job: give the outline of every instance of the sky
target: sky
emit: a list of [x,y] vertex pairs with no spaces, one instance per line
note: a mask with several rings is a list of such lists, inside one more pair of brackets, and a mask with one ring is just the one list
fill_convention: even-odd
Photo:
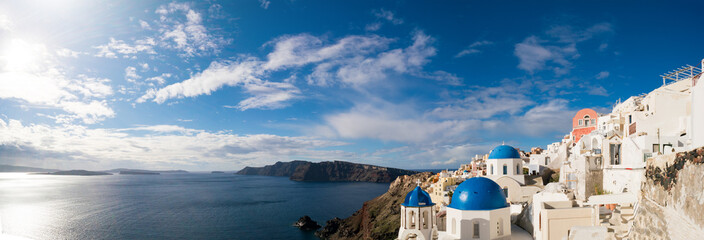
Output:
[[663,84],[659,75],[687,64],[698,65],[704,55],[701,9],[704,5],[701,1],[293,1],[253,0],[190,2],[147,1],[30,0],[24,1],[0,1],[0,164],[53,168],[101,170],[121,167],[151,169],[232,170],[293,160],[325,161],[340,160],[409,169],[455,168],[503,143],[525,150],[557,142],[571,130],[571,119],[580,108],[591,108],[602,113],[610,112],[615,101],[651,91]]

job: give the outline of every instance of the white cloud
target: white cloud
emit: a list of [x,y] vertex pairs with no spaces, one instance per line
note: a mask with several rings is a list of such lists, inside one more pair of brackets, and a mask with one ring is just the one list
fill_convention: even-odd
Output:
[[6,121],[0,119],[0,148],[5,162],[21,162],[25,164],[38,163],[49,163],[51,167],[91,169],[95,170],[116,167],[163,168],[189,167],[237,169],[246,166],[258,166],[275,162],[297,159],[322,160],[351,158],[354,154],[333,150],[318,150],[322,148],[346,145],[342,142],[321,140],[305,137],[290,137],[264,134],[246,135],[239,135],[226,132],[212,132],[186,128],[174,125],[154,125],[120,129],[90,128],[70,124],[58,126],[52,126],[37,124],[24,125],[20,121],[11,119]]
[[551,27],[546,33],[549,39],[555,39],[551,41],[535,36],[531,36],[527,38],[522,42],[515,45],[514,55],[518,57],[520,61],[518,68],[526,71],[532,74],[536,72],[547,68],[555,72],[558,76],[568,73],[573,66],[572,61],[580,56],[576,46],[578,43],[586,41],[602,35],[608,34],[614,32],[610,23],[600,23],[583,30],[575,30],[574,27],[566,25],[559,25]]
[[[273,51],[267,55],[268,61],[261,61],[254,57],[243,57],[236,61],[213,62],[206,70],[182,82],[173,84],[160,89],[151,89],[136,101],[141,102],[151,99],[160,104],[171,98],[193,97],[211,93],[225,86],[241,86],[251,97],[240,102],[236,108],[243,110],[255,108],[262,109],[274,109],[287,106],[291,100],[298,98],[302,92],[288,80],[280,82],[265,80],[273,72],[295,68],[310,64],[317,64],[313,73],[306,77],[309,84],[327,86],[335,82],[339,82],[346,86],[359,88],[371,82],[380,81],[387,78],[387,74],[408,74],[419,77],[444,81],[457,85],[462,80],[453,74],[442,71],[427,73],[422,70],[422,66],[429,62],[428,58],[435,55],[436,50],[431,45],[433,39],[421,32],[415,32],[413,44],[406,48],[375,53],[387,47],[391,40],[377,36],[349,36],[329,45],[325,45],[322,39],[306,34],[282,37],[265,45],[274,45]],[[286,79],[296,79],[294,74]]]
[[171,98],[175,98],[192,97],[204,94],[208,94],[224,86],[236,86],[251,82],[262,82],[256,77],[259,63],[252,59],[244,59],[237,62],[214,62],[204,71],[184,81],[167,86],[154,92],[149,98],[153,98],[156,103],[162,103]]
[[156,45],[156,41],[152,38],[148,38],[136,40],[133,45],[128,44],[121,40],[115,40],[114,38],[110,38],[110,42],[104,45],[94,46],[93,48],[100,50],[94,56],[100,57],[113,58],[117,58],[119,54],[119,56],[125,58],[133,58],[137,54],[141,53],[150,54],[157,54],[153,47]]
[[478,121],[470,120],[453,120],[437,121],[410,116],[402,117],[398,112],[394,112],[394,108],[379,108],[375,106],[367,105],[360,105],[347,112],[325,116],[325,125],[318,131],[329,131],[319,133],[326,134],[332,133],[339,137],[356,139],[361,138],[365,138],[378,139],[386,141],[395,141],[407,143],[422,143],[426,144],[441,141],[446,141],[451,139],[457,135],[475,127]]
[[76,58],[80,55],[85,53],[74,51],[66,48],[62,48],[58,50],[57,49],[56,53],[58,56],[65,57],[69,57]]
[[595,77],[597,79],[604,79],[609,77],[610,73],[607,71],[601,71],[603,72],[599,72]]
[[9,99],[28,103],[30,107],[57,108],[67,113],[52,117],[60,122],[65,122],[80,119],[85,123],[92,124],[114,116],[114,112],[103,98],[113,94],[112,88],[109,84],[110,80],[101,78],[95,78],[84,75],[78,75],[74,77],[69,77],[58,64],[54,56],[41,44],[32,44],[19,39],[14,39],[9,47],[12,51],[4,51],[0,57],[0,99]]
[[523,112],[524,108],[534,104],[535,102],[525,94],[519,86],[509,86],[504,85],[495,87],[483,87],[477,88],[464,94],[467,97],[450,102],[444,106],[438,107],[429,112],[429,115],[444,119],[489,119],[498,115],[503,114],[515,115]]
[[579,56],[576,47],[574,43],[563,46],[547,46],[543,45],[544,41],[534,36],[532,36],[525,39],[523,42],[516,44],[514,54],[519,58],[520,62],[518,68],[526,71],[532,73],[546,68],[547,64],[551,63],[550,68],[554,71],[556,75],[561,75],[567,73],[572,67],[572,63],[567,59],[572,59]]
[[160,39],[163,40],[162,44],[166,47],[176,49],[181,51],[183,56],[187,57],[212,53],[217,53],[224,45],[229,43],[229,41],[220,36],[213,35],[203,24],[203,20],[201,14],[192,9],[190,5],[186,3],[169,3],[171,4],[161,6],[154,12],[160,15],[158,32],[161,34]]
[[136,80],[141,79],[141,75],[140,77],[136,72],[136,68],[131,66],[129,66],[125,68],[125,79],[129,82],[136,82]]
[[268,8],[271,2],[268,0],[258,0],[260,4],[261,7],[265,9],[269,9]]
[[377,10],[373,11],[373,13],[377,18],[386,20],[391,23],[395,25],[398,25],[403,23],[404,22],[403,19],[402,19],[395,17],[393,12],[382,9]]
[[151,27],[149,23],[143,20],[139,20],[140,26],[142,29],[151,30]]
[[237,106],[238,109],[242,111],[250,109],[279,109],[288,106],[291,100],[299,97],[301,93],[299,89],[290,83],[280,82],[262,82],[256,81],[254,82],[245,84],[244,87],[249,94],[254,96],[241,101]]
[[368,54],[378,49],[386,47],[391,40],[374,35],[368,36],[348,36],[331,45],[323,46],[323,39],[306,34],[281,37],[266,45],[273,44],[275,49],[267,55],[268,62],[263,67],[268,70],[277,70],[282,68],[299,66],[334,59],[338,59]]
[[382,24],[383,23],[378,22],[374,22],[366,25],[365,28],[366,31],[377,31],[381,28]]
[[167,78],[169,78],[173,75],[169,73],[162,73],[162,74],[158,76],[152,77],[145,79],[147,81],[153,81],[160,85],[165,83]]
[[586,41],[603,34],[608,34],[613,32],[613,28],[611,24],[605,22],[596,24],[583,30],[575,30],[575,27],[567,25],[559,25],[551,27],[546,33],[550,36],[557,39],[558,42],[567,43],[576,43]]
[[0,14],[0,30],[11,31],[12,29],[12,23],[9,18],[8,16]]
[[596,86],[592,87],[586,92],[591,95],[604,96],[608,96],[609,94],[608,92],[604,87],[600,86]]
[[482,52],[476,48],[480,48],[479,47],[493,44],[493,42],[484,40],[482,41],[478,41],[471,44],[466,48],[455,55],[455,58],[459,58],[460,57],[477,53],[478,53]]
[[431,78],[441,77],[451,81],[456,80],[441,72],[437,75],[422,73],[422,67],[430,60],[428,59],[436,54],[436,49],[432,46],[433,38],[427,35],[419,31],[413,35],[413,45],[402,49],[393,49],[379,53],[374,56],[356,56],[346,59],[328,62],[320,65],[315,70],[308,78],[309,83],[314,83],[321,86],[328,85],[329,80],[338,80],[342,83],[359,89],[370,83],[378,82],[387,79],[390,74],[409,74],[421,77],[434,76]]
[[569,101],[562,99],[552,99],[552,100],[535,106],[528,110],[521,116],[513,119],[510,123],[505,125],[509,131],[506,132],[519,132],[529,136],[544,136],[554,134],[567,134],[571,129],[570,121],[576,111],[568,107]]

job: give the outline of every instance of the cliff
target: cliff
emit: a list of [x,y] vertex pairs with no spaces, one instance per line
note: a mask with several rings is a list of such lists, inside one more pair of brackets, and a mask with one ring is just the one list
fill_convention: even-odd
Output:
[[375,182],[379,183],[386,182],[391,182],[399,176],[417,173],[413,171],[362,164],[340,161],[315,163],[304,161],[294,161],[290,162],[278,162],[273,165],[268,165],[264,167],[246,167],[236,174],[249,175],[280,176],[288,176],[291,180],[298,181],[333,181],[337,182],[344,181],[369,182]]
[[246,167],[235,174],[248,175],[276,176],[284,176],[288,177],[292,176],[298,166],[310,163],[311,162],[297,160],[296,161],[286,162],[277,162],[273,165],[267,165],[263,167]]
[[636,214],[629,238],[634,239],[700,239],[704,234],[704,175],[704,147],[692,151],[655,157],[648,160],[645,177]]
[[434,174],[428,172],[424,172],[408,176],[401,176],[391,183],[387,192],[363,204],[362,208],[346,219],[341,219],[337,218],[327,221],[326,226],[315,234],[322,239],[377,239],[381,240],[388,239],[396,239],[400,225],[400,204],[403,203],[406,194],[416,187],[416,180],[420,179],[423,183]]

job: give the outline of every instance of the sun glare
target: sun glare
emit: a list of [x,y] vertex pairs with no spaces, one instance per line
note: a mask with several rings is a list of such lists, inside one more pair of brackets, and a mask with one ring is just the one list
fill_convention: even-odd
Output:
[[40,45],[33,45],[19,39],[13,39],[10,43],[5,45],[0,53],[0,59],[4,62],[4,66],[5,70],[10,71],[19,71],[30,70],[37,67],[37,62],[41,56],[42,51],[43,47]]

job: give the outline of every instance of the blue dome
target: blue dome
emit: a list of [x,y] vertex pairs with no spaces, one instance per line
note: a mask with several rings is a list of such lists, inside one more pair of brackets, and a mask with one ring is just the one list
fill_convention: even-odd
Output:
[[489,159],[498,159],[517,158],[521,158],[521,157],[518,151],[514,148],[508,145],[502,145],[495,147],[491,152],[488,158]]
[[490,210],[507,207],[508,205],[506,198],[500,186],[492,180],[484,177],[474,177],[468,179],[459,185],[454,192],[452,198],[450,205],[448,207],[460,210]]
[[418,207],[431,206],[435,205],[432,201],[428,193],[421,189],[420,186],[418,186],[406,195],[405,200],[402,204],[403,206],[410,207]]

